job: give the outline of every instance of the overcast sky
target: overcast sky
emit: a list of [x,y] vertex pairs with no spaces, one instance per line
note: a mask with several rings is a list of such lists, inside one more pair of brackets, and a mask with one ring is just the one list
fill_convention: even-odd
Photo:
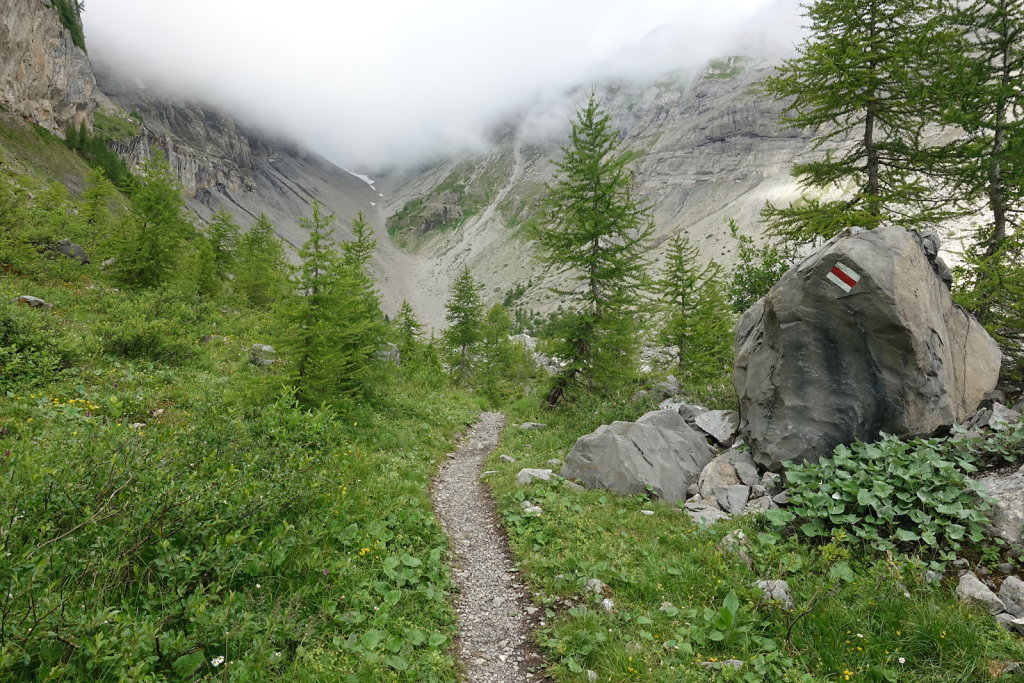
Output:
[[800,19],[796,0],[503,0],[382,0],[357,4],[349,0],[88,0],[83,17],[91,58],[149,82],[220,106],[248,123],[283,131],[346,167],[372,169],[399,162],[417,161],[457,145],[475,144],[490,124],[543,94],[596,82],[608,76],[648,77],[726,54],[784,50],[798,40]]

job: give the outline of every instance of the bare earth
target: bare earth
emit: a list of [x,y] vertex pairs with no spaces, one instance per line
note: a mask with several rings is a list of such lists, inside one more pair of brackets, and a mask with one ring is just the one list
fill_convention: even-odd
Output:
[[504,532],[497,518],[493,501],[481,480],[482,465],[497,443],[505,418],[499,413],[483,413],[442,468],[434,484],[432,495],[434,508],[455,553],[454,576],[459,591],[455,597],[460,632],[457,647],[466,682],[507,682],[544,680],[544,675],[539,670],[543,662],[532,640],[532,619],[527,611],[536,612],[515,569]]

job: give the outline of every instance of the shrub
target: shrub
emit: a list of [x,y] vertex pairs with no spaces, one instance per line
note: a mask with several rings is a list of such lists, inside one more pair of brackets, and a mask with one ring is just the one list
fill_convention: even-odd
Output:
[[142,359],[176,365],[195,356],[194,341],[185,336],[185,331],[193,328],[198,322],[194,308],[174,294],[165,290],[154,290],[126,299],[110,312],[108,320],[101,325],[99,331],[104,351],[109,354],[132,359]]
[[792,505],[785,511],[776,511],[771,518],[778,523],[794,522],[801,533],[810,537],[827,537],[841,530],[879,550],[934,550],[940,560],[952,559],[952,554],[968,539],[975,542],[982,540],[982,525],[988,521],[984,513],[988,508],[978,484],[966,475],[975,470],[970,457],[955,449],[949,442],[937,439],[904,441],[887,434],[879,443],[836,447],[833,457],[814,463],[787,465],[787,488]]
[[10,308],[0,311],[0,393],[37,385],[54,379],[57,374],[72,366],[78,361],[79,353],[49,319],[40,315],[38,311],[25,311]]

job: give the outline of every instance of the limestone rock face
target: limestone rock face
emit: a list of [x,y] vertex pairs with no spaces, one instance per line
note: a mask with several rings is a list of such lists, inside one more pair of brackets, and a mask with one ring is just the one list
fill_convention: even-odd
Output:
[[67,126],[91,125],[91,117],[98,104],[99,92],[86,54],[73,44],[70,33],[65,29],[49,0],[0,0],[0,94],[0,103],[7,109],[62,137]]
[[579,438],[565,461],[560,473],[565,478],[576,479],[589,488],[601,488],[625,495],[645,494],[649,489],[657,498],[671,502],[686,499],[689,486],[696,482],[701,470],[712,459],[712,452],[705,439],[691,429],[689,434],[653,425],[628,422],[614,422]]
[[881,431],[901,436],[930,434],[938,428],[967,418],[996,383],[1000,361],[999,348],[976,320],[954,304],[919,234],[894,226],[884,226],[872,231],[845,230],[787,273],[763,299],[745,313],[737,328],[734,383],[740,400],[741,432],[758,464],[777,471],[785,461],[815,461],[842,443],[875,439]]

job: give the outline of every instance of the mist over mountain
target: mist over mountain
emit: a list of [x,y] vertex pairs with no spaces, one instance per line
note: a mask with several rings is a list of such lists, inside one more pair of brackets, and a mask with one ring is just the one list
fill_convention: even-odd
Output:
[[92,0],[83,16],[93,62],[177,97],[194,98],[224,110],[248,126],[296,140],[344,167],[368,170],[417,164],[456,152],[485,149],[495,123],[531,110],[538,135],[559,134],[567,128],[566,112],[547,110],[568,88],[610,80],[649,81],[676,69],[697,68],[707,60],[729,54],[784,55],[800,37],[799,8],[795,0],[736,0],[725,7],[700,1],[642,0],[630,3],[568,0],[552,3],[529,0],[502,7],[455,0],[426,5],[405,0],[361,6],[301,0],[287,4],[231,1],[212,4],[193,0],[159,4],[112,0]]

